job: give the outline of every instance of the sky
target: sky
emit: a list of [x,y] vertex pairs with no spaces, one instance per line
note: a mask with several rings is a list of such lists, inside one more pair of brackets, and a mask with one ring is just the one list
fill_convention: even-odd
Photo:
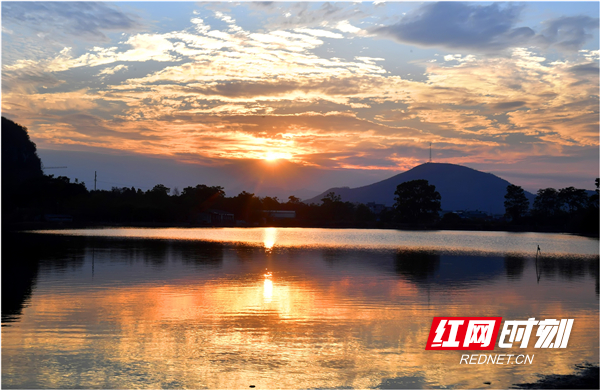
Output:
[[380,181],[428,161],[431,146],[432,161],[457,164],[493,173],[532,192],[544,187],[594,189],[594,179],[599,176],[599,2],[445,2],[441,3],[383,2],[179,2],[112,2],[104,3],[2,2],[2,115],[27,127],[45,167],[68,166],[64,169],[46,169],[46,173],[77,178],[93,189],[94,170],[98,173],[98,189],[124,186],[148,189],[161,182],[172,189],[203,184],[224,186],[228,197],[244,190],[262,195],[309,197],[336,185],[354,187]]

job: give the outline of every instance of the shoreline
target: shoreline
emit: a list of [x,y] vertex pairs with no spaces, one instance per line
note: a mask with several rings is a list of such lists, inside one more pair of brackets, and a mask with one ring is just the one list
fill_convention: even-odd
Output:
[[546,375],[538,375],[541,377],[536,382],[528,383],[513,384],[510,388],[513,389],[598,389],[600,385],[599,375],[600,367],[596,364],[583,363],[575,365],[575,371],[573,374],[559,375],[554,374]]

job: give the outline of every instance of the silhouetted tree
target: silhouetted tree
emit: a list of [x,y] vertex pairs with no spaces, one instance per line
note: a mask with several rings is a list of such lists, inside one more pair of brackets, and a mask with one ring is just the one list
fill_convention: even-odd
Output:
[[28,213],[22,208],[31,208],[33,202],[38,202],[43,195],[41,162],[36,151],[36,146],[30,139],[26,128],[2,116],[1,121],[1,151],[2,209],[2,218],[3,222],[20,220],[24,217],[23,212]]
[[371,221],[374,220],[374,215],[369,208],[369,207],[364,204],[361,203],[356,206],[355,215],[355,220],[360,223],[366,223]]
[[597,237],[600,229],[599,201],[599,191],[600,179],[596,178],[595,183],[596,188],[595,193],[588,198],[586,211],[583,216],[581,224],[581,231],[588,233],[594,233]]
[[600,195],[599,197],[600,187],[600,178],[596,178],[595,181],[596,190],[595,188],[595,194],[591,195],[588,200],[588,207],[591,208],[595,208],[597,211],[599,207],[599,203]]
[[277,197],[271,197],[267,196],[262,199],[262,206],[264,210],[278,210],[280,205],[279,201],[278,201]]
[[505,208],[505,215],[510,218],[514,221],[519,221],[527,212],[529,208],[529,201],[526,197],[524,191],[520,186],[516,186],[511,184],[512,185],[507,186],[507,192],[504,198],[505,198],[504,204]]
[[327,193],[327,195],[323,198],[320,200],[324,203],[332,203],[341,202],[341,197],[340,195],[336,195],[335,192],[331,191],[332,192]]
[[[148,221],[157,222],[167,222],[172,219],[175,212],[173,199],[168,196],[170,189],[162,184],[157,184],[150,190],[149,190],[144,194],[142,203],[143,209],[138,211],[139,215]],[[127,207],[126,211],[128,212],[132,207]]]
[[571,213],[583,210],[586,205],[588,201],[588,197],[584,189],[577,189],[573,187],[568,187],[559,190],[558,197],[560,204],[566,206],[569,213]]
[[397,219],[402,222],[418,223],[423,222],[432,222],[438,219],[441,208],[441,195],[436,190],[434,185],[430,185],[427,180],[413,180],[398,185],[395,192],[395,209]]
[[185,187],[179,197],[182,203],[183,212],[189,212],[194,213],[203,212],[213,207],[217,204],[224,198],[225,194],[223,187],[217,186],[196,185],[195,187]]
[[2,168],[2,177],[3,185],[6,181],[15,183],[20,182],[28,179],[42,176],[41,161],[37,153],[35,144],[30,139],[26,128],[4,117],[1,118]]
[[257,223],[262,217],[262,207],[260,199],[252,193],[243,191],[235,197],[230,198],[231,209],[229,210],[234,212],[236,219],[243,220],[250,223]]
[[307,206],[307,205],[301,202],[300,198],[297,197],[292,195],[288,197],[288,201],[286,203],[282,204],[281,205],[283,209],[288,210],[292,210],[296,211],[297,216],[301,209],[308,207]]
[[335,192],[329,192],[325,197],[321,199],[322,203],[320,207],[321,212],[320,214],[321,218],[326,220],[331,221],[335,220],[339,211],[341,203],[342,204],[340,195],[336,195]]
[[537,195],[534,201],[533,210],[537,217],[541,218],[550,217],[554,217],[560,212],[561,204],[560,200],[558,196],[558,192],[553,188],[547,188],[538,190]]
[[324,219],[330,221],[351,220],[353,217],[354,205],[349,202],[342,202],[341,196],[336,194],[333,191],[328,193],[325,197],[321,199],[323,203],[320,207],[320,219]]
[[168,195],[170,192],[170,188],[168,188],[162,184],[158,184],[154,186],[152,190],[148,191],[149,193],[154,194],[160,196],[168,196]]

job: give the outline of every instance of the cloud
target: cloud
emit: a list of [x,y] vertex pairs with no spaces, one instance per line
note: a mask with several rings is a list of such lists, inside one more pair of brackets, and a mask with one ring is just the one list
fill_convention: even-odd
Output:
[[38,66],[22,66],[8,71],[3,69],[2,76],[2,92],[6,94],[12,92],[25,95],[31,93],[35,93],[38,88],[45,88],[54,87],[64,83],[63,81],[58,79],[54,74]]
[[336,33],[329,31],[321,29],[320,29],[298,28],[293,30],[296,32],[311,35],[318,37],[326,38],[341,39],[345,37],[341,34]]
[[599,18],[594,18],[584,15],[579,16],[563,17],[548,21],[544,23],[545,28],[542,30],[540,40],[548,45],[569,51],[576,51],[582,47],[586,41],[592,38],[591,31],[599,28]]
[[114,67],[109,67],[104,69],[98,73],[98,76],[103,75],[113,75],[118,72],[122,70],[127,70],[128,68],[128,66],[124,65],[118,65]]
[[563,17],[545,22],[543,30],[538,35],[531,27],[517,26],[523,6],[511,4],[500,5],[496,3],[488,5],[476,5],[471,3],[449,2],[439,2],[426,4],[404,16],[399,22],[391,25],[373,28],[369,32],[382,36],[391,38],[404,43],[409,43],[427,47],[443,47],[449,49],[458,49],[489,53],[505,50],[509,48],[535,46],[545,48],[554,47],[562,50],[575,51],[581,48],[586,41],[592,38],[591,31],[598,28],[599,19],[586,16]]
[[271,3],[266,6],[251,3],[253,6],[261,9],[261,11],[270,10],[279,16],[271,20],[270,27],[281,28],[287,29],[301,27],[312,27],[333,26],[340,22],[358,18],[362,18],[369,15],[365,11],[361,10],[360,4],[354,4],[329,2],[323,3],[317,7],[315,3],[305,2],[299,2],[289,4],[283,3]]
[[380,35],[390,37],[399,41],[425,46],[439,46],[455,49],[468,49],[480,51],[493,51],[510,47],[516,44],[523,45],[524,40],[531,38],[534,34],[533,30],[526,28],[513,28],[523,7],[510,4],[503,6],[493,4],[485,6],[454,2],[440,2],[427,4],[407,14],[397,24],[375,28],[370,32]]
[[359,28],[352,25],[346,20],[342,20],[335,25],[335,28],[343,32],[362,35],[365,35],[366,33],[365,31]]
[[42,67],[49,71],[56,72],[60,72],[87,66],[91,67],[111,64],[115,62],[144,62],[148,61],[171,62],[178,59],[173,55],[177,48],[164,36],[157,34],[137,34],[132,36],[122,44],[129,46],[128,50],[121,50],[121,48],[116,46],[105,48],[97,46],[87,50],[87,52],[78,57],[72,57],[73,48],[69,47],[65,47],[53,58],[42,59],[38,61],[28,60],[20,60],[12,65],[4,66],[3,69],[8,71],[30,67]]
[[81,114],[71,114],[63,116],[63,121],[71,127],[70,131],[82,135],[82,140],[94,142],[102,141],[113,142],[125,142],[133,140],[138,141],[156,140],[159,141],[165,138],[165,134],[157,134],[156,132],[146,131],[142,128],[129,130],[120,126],[116,126],[115,124],[92,115],[80,113]]
[[[194,62],[167,67],[157,72],[97,91],[84,91],[78,95],[36,94],[28,96],[30,110],[40,112],[46,107],[69,123],[85,124],[83,120],[60,112],[84,108],[75,106],[84,99],[91,103],[120,104],[111,115],[118,120],[102,126],[115,133],[90,129],[94,132],[93,140],[70,127],[48,129],[46,140],[60,139],[80,145],[103,144],[124,150],[160,155],[196,155],[212,159],[262,158],[267,150],[283,150],[298,163],[331,168],[357,168],[361,161],[371,169],[394,169],[393,162],[409,165],[417,155],[389,157],[400,147],[431,141],[438,145],[441,156],[456,162],[485,161],[516,161],[525,154],[541,152],[536,144],[571,145],[577,142],[587,145],[597,144],[597,100],[587,98],[593,92],[594,80],[574,86],[573,84],[594,76],[589,72],[573,72],[580,67],[594,67],[586,58],[583,62],[548,62],[536,53],[515,49],[510,57],[493,58],[470,56],[469,61],[426,64],[427,82],[410,81],[378,71],[377,58],[356,57],[357,63],[323,59],[305,52],[295,53],[280,47],[262,47],[249,38],[241,46],[232,35],[225,35],[225,50],[216,49],[194,57]],[[149,129],[169,129],[170,138],[158,140],[148,139]],[[358,117],[351,107],[366,107],[366,117]],[[510,149],[517,142],[528,144],[528,148],[516,151]],[[19,99],[14,93],[3,97],[5,102]],[[504,155],[495,155],[494,148],[503,151]],[[121,65],[104,71],[116,72]],[[169,41],[179,36],[170,32]],[[404,108],[388,110],[389,105]],[[87,125],[77,127],[85,133]],[[322,108],[324,112],[310,112]]]
[[577,65],[570,68],[569,70],[574,73],[578,74],[582,74],[597,75],[600,73],[600,69],[597,63],[584,63],[586,64]]
[[493,109],[504,110],[510,110],[518,108],[523,106],[527,103],[524,101],[509,101],[505,102],[499,102],[492,105]]
[[169,52],[175,49],[172,43],[164,37],[158,34],[138,34],[129,38],[125,43],[132,46],[133,48],[116,56],[118,61],[146,61],[150,60],[159,61],[172,61],[176,58],[169,54]]
[[[244,30],[229,16],[218,10],[216,25],[210,17],[194,15],[186,28],[163,33],[125,35],[118,44],[99,44],[82,52],[68,47],[39,62],[27,58],[3,66],[3,80],[11,87],[28,78],[30,87],[25,94],[9,88],[3,96],[3,109],[32,129],[32,136],[43,145],[102,146],[131,152],[167,156],[195,156],[206,161],[260,159],[271,149],[291,155],[294,163],[330,169],[357,168],[389,170],[416,165],[428,141],[437,144],[438,161],[465,163],[476,161],[516,162],[528,155],[559,155],[564,147],[598,144],[598,51],[585,51],[551,62],[531,49],[506,49],[503,56],[448,54],[435,63],[425,60],[414,64],[423,68],[423,80],[407,80],[387,70],[398,64],[384,52],[349,51],[344,59],[326,54],[329,44],[344,44],[347,35],[329,31],[350,19],[342,19],[318,28]],[[505,25],[496,36],[510,36],[516,22],[507,13]],[[489,17],[507,12],[505,8],[486,8]],[[61,87],[44,89],[45,84]],[[476,6],[458,4],[471,10]],[[77,84],[71,80],[86,80]]]
[[110,31],[116,31],[120,32],[137,30],[143,26],[136,17],[122,12],[117,7],[105,3],[87,2],[2,2],[2,24],[21,24],[37,32],[41,38],[49,37],[56,40],[58,36],[64,35],[98,41],[105,41],[109,40],[103,32]]

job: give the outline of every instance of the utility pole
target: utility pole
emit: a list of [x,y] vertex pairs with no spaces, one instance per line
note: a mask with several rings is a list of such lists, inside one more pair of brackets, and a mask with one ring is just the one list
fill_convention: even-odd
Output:
[[97,172],[95,171],[94,186],[94,191],[96,191],[96,186],[97,176]]

